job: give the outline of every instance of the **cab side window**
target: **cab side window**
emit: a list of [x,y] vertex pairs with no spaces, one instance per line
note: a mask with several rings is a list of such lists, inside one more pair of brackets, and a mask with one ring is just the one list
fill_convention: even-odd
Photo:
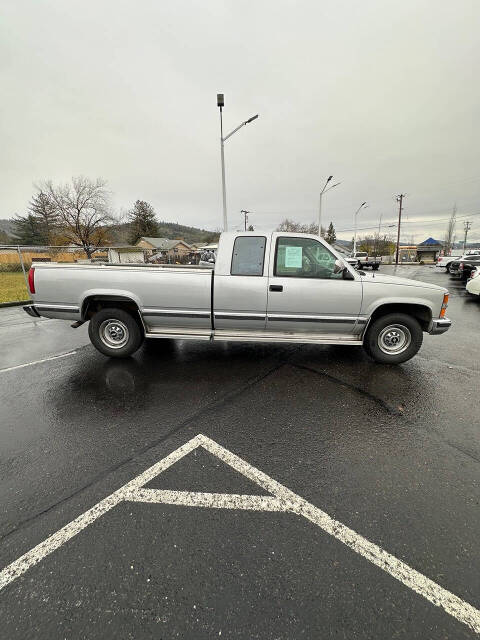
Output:
[[236,238],[234,245],[231,266],[231,275],[256,276],[262,276],[263,274],[265,249],[266,245],[266,237],[252,236],[241,236]]
[[281,237],[277,239],[275,260],[274,275],[281,277],[294,277],[328,279],[342,279],[342,273],[335,274],[334,269],[336,257],[320,242],[311,238],[289,237]]

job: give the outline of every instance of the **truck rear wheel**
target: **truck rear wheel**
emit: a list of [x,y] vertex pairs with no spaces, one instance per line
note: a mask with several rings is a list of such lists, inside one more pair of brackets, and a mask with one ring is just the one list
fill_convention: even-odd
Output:
[[96,313],[91,319],[89,325],[89,336],[92,343],[96,349],[105,355],[112,357],[127,357],[131,355],[139,348],[143,341],[144,337],[138,322],[128,312],[118,308],[105,308]]
[[377,362],[385,364],[397,364],[405,362],[414,356],[419,350],[423,341],[423,332],[421,326],[414,317],[404,314],[388,314],[377,319],[370,325],[364,339],[364,350]]

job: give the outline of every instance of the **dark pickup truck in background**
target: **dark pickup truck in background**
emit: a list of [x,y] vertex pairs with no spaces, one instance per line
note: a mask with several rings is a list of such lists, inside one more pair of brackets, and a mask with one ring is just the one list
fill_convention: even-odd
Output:
[[450,275],[453,277],[459,278],[465,281],[469,278],[471,273],[475,268],[480,266],[480,256],[473,254],[471,258],[467,258],[460,260],[454,261],[450,263]]

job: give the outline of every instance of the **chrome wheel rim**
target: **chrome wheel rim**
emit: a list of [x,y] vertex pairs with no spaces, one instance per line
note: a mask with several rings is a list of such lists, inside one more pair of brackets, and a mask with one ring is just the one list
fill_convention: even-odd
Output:
[[380,333],[378,337],[378,346],[383,353],[390,355],[396,355],[402,353],[407,350],[411,343],[411,334],[409,330],[405,325],[393,324],[384,328]]
[[129,339],[129,334],[128,327],[121,321],[114,319],[107,319],[100,326],[99,332],[100,338],[104,345],[110,348],[119,349],[125,346]]

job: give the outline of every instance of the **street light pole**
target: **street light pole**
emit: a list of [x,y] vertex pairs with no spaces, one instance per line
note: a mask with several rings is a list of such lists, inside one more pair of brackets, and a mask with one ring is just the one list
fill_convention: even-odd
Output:
[[319,195],[319,199],[318,220],[318,235],[321,236],[321,231],[322,209],[322,198],[324,193],[329,190],[339,185],[340,183],[341,182],[331,185],[327,190],[327,186],[334,176],[330,175],[327,179],[325,184]]
[[225,171],[224,144],[228,138],[229,138],[241,128],[250,123],[260,116],[257,114],[242,123],[227,135],[224,138],[223,131],[223,118],[224,94],[217,94],[217,105],[220,111],[220,126],[221,158],[222,184],[223,215],[223,230],[228,231],[227,212],[226,190]]
[[401,218],[403,206],[403,199],[405,196],[405,194],[399,194],[396,198],[397,202],[399,202],[399,214],[398,221],[397,238],[396,253],[395,262],[396,266],[398,266],[399,258],[399,246],[400,238]]
[[221,162],[222,184],[223,217],[223,228],[225,232],[227,229],[227,212],[226,193],[225,170],[224,148],[223,129],[223,116],[222,114],[224,102],[223,98],[223,94],[217,94],[217,105],[219,106],[220,114],[221,152]]
[[356,245],[357,225],[357,215],[361,209],[367,206],[369,206],[364,201],[356,211],[355,210],[354,217],[354,237],[353,252],[355,255],[356,251]]

